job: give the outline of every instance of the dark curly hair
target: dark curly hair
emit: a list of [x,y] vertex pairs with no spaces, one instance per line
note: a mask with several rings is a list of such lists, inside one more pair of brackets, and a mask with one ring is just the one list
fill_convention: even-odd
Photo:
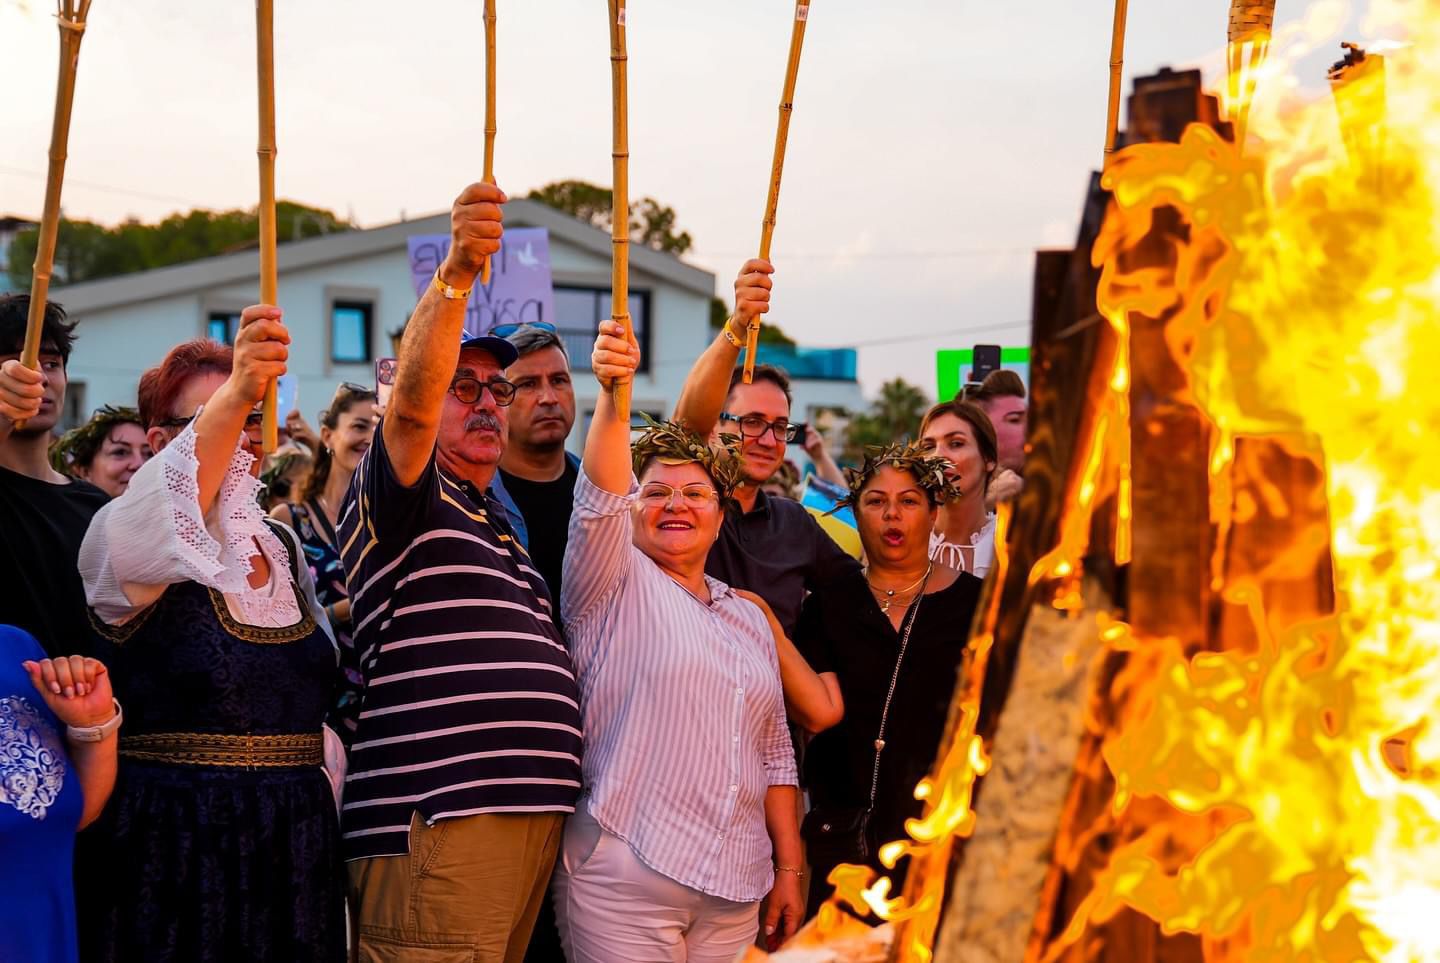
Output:
[[[21,354],[23,347],[28,320],[30,294],[0,294],[0,355]],[[42,326],[41,341],[42,351],[58,354],[63,362],[67,363],[75,340],[75,322],[70,322],[64,309],[51,300],[46,306]]]

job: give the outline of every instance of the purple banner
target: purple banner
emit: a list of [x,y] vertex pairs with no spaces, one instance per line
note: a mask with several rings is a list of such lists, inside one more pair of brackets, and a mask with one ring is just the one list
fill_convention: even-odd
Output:
[[[512,228],[505,231],[500,251],[493,257],[491,283],[481,286],[478,278],[467,304],[465,331],[467,336],[477,336],[488,332],[498,325],[542,321],[555,323],[547,229],[542,228]],[[418,299],[432,281],[435,272],[448,253],[450,236],[441,234],[408,237],[408,252],[413,285]]]

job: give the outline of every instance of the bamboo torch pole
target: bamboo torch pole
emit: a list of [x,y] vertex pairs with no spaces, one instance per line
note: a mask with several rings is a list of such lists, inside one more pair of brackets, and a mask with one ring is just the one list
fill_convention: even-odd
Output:
[[1227,43],[1229,109],[1237,148],[1243,152],[1248,125],[1249,114],[1258,84],[1258,73],[1268,55],[1268,47],[1272,34],[1276,0],[1232,0],[1229,17]]
[[[493,168],[495,138],[497,131],[496,106],[496,21],[495,0],[484,0],[484,19],[486,42],[486,117],[484,133],[484,163],[483,182],[492,185],[496,184]],[[492,260],[488,256],[483,263],[480,283],[489,285],[492,273]]]
[[[633,339],[632,323],[628,308],[628,256],[629,234],[628,171],[628,98],[626,33],[624,0],[608,0],[612,74],[613,167],[612,238],[613,246],[612,269],[612,318],[623,326],[627,339]],[[618,415],[627,421],[630,415],[631,383],[613,385],[612,399]]]
[[1104,167],[1108,168],[1116,147],[1118,137],[1120,104],[1128,6],[1128,0],[1115,0],[1114,17],[1110,63],[1109,95],[1106,124],[1106,132],[1104,152]]
[[25,366],[38,370],[43,327],[59,224],[61,195],[67,154],[68,138],[80,48],[91,0],[59,0],[57,17],[60,35],[60,56],[45,195],[33,271],[25,337],[20,360]]
[[[259,134],[257,152],[259,167],[260,200],[258,210],[260,262],[260,300],[262,304],[275,305],[278,299],[278,281],[276,255],[275,163],[276,155],[273,42],[273,0],[256,0],[259,109]],[[267,386],[263,403],[263,450],[268,453],[278,448],[277,383],[272,380]]]
[[[797,0],[787,67],[780,105],[769,190],[763,222],[759,258],[769,260],[776,215],[796,83],[805,28],[808,18],[810,0]],[[752,382],[761,321],[757,315],[748,325],[743,381],[747,384]]]

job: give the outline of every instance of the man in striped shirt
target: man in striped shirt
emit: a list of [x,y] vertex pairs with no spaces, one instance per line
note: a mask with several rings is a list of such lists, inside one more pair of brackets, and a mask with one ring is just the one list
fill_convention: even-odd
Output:
[[466,298],[485,259],[500,247],[502,191],[475,183],[453,205],[451,249],[408,323],[389,408],[348,492],[340,529],[364,693],[343,796],[342,826],[358,924],[361,961],[402,961],[441,951],[485,961],[521,961],[551,871],[565,814],[573,812],[580,785],[580,717],[575,676],[546,587],[488,490],[506,443],[506,408],[515,395],[502,370],[516,359],[515,347],[496,337],[462,340]]

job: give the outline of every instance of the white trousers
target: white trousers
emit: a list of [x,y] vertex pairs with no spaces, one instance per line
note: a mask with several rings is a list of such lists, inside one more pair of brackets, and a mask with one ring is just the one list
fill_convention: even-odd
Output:
[[567,821],[552,885],[560,937],[569,963],[734,963],[757,938],[759,902],[738,903],[707,895],[664,876],[645,865],[625,841],[603,830],[582,804]]

